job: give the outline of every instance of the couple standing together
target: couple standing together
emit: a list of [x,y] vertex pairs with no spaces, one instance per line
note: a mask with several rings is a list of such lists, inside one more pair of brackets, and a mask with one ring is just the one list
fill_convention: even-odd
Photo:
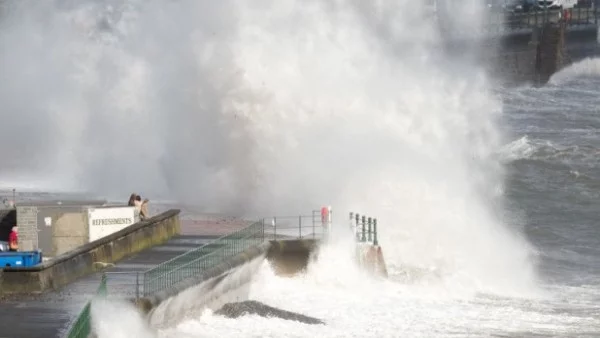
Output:
[[129,200],[128,205],[129,206],[134,206],[135,208],[136,216],[139,216],[140,220],[144,220],[148,218],[149,215],[148,210],[148,204],[149,200],[145,198],[142,202],[141,196],[135,193],[132,193]]

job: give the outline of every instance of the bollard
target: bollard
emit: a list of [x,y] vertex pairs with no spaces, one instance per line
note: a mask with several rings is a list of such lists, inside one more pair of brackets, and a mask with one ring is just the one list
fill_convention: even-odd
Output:
[[370,217],[368,217],[368,229],[367,233],[368,237],[368,242],[371,242],[372,238],[372,218]]
[[373,243],[376,247],[378,245],[377,230],[377,220],[376,217],[373,221],[373,226],[374,238]]

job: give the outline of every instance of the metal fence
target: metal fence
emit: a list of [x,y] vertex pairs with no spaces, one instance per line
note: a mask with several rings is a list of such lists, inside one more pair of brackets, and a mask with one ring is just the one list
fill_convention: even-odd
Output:
[[359,242],[366,243],[370,243],[374,245],[378,245],[378,240],[377,219],[363,215],[362,216],[357,213],[350,212],[349,217],[350,227],[355,234],[355,239]]
[[[81,312],[77,319],[73,324],[70,329],[67,336],[69,338],[86,338],[90,335],[91,331],[91,301],[88,301]],[[105,297],[107,292],[106,275],[103,275],[99,286],[96,293],[96,297]]]
[[599,12],[596,7],[590,8],[576,7],[567,10],[539,8],[531,10],[527,12],[510,12],[504,14],[504,26],[508,29],[512,30],[525,29],[537,27],[541,27],[547,23],[557,23],[560,21],[564,22],[568,27],[573,26],[582,26],[597,25]]
[[311,215],[287,216],[276,216],[262,219],[265,225],[265,239],[269,240],[286,239],[311,238],[321,238],[326,235],[331,222],[331,215],[328,211],[329,216],[325,217],[320,210],[313,210]]
[[142,294],[145,296],[152,294],[172,286],[188,278],[200,275],[204,270],[217,265],[226,258],[233,256],[253,246],[261,244],[264,240],[264,225],[262,221],[258,221],[245,228],[222,237],[212,242],[167,261],[145,272],[143,276],[143,287]]
[[324,218],[321,211],[314,209],[310,215],[288,216],[278,216],[262,219],[240,230],[221,237],[209,243],[164,262],[146,271],[106,272],[108,278],[107,282],[111,297],[122,298],[137,298],[150,295],[163,290],[187,279],[201,275],[203,271],[219,264],[225,259],[236,255],[253,246],[258,245],[267,240],[307,238],[322,238],[327,232],[327,226],[331,223],[330,211],[326,212],[329,216]]
[[[185,253],[145,271],[123,272],[104,272],[96,295],[107,297],[107,288],[110,288],[110,297],[127,298],[137,298],[150,295],[163,290],[189,278],[199,276],[206,270],[219,264],[225,259],[236,255],[251,247],[258,245],[267,240],[276,239],[320,238],[326,235],[331,224],[331,209],[327,210],[313,210],[311,215],[289,216],[278,216],[264,219],[257,221],[242,229],[221,237],[209,243]],[[87,337],[91,331],[90,301],[86,305],[68,333],[69,338]]]
[[104,274],[108,277],[106,282],[108,290],[110,290],[109,297],[114,298],[121,298],[119,299],[127,298],[131,299],[132,298],[137,299],[144,295],[144,285],[143,280],[145,271],[108,271]]
[[[187,252],[146,271],[128,272],[104,272],[96,296],[106,297],[109,287],[111,297],[124,298],[138,298],[142,295],[146,296],[155,293],[180,282],[187,278],[198,276],[206,269],[215,266],[227,258],[235,255],[253,246],[259,245],[265,240],[264,227],[264,221],[258,221],[243,229],[221,237],[205,245]],[[91,331],[91,300],[85,306],[76,320],[71,326],[67,335],[68,338],[87,338]]]
[[[600,0],[579,0],[577,5],[573,8],[565,9],[544,5],[535,0],[525,0],[521,1],[509,0],[497,0],[489,3],[484,10],[480,28],[487,34],[503,34],[518,31],[525,31],[543,27],[549,23],[564,23],[567,28],[583,26],[597,26],[600,15]],[[461,32],[464,28],[461,23],[456,17],[461,15],[453,5],[451,1],[446,1],[446,5],[438,6],[435,17],[438,23],[447,34],[461,35],[474,32]]]

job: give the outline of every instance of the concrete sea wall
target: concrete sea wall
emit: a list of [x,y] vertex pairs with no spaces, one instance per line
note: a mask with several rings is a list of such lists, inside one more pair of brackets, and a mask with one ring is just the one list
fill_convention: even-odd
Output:
[[[203,272],[200,276],[187,279],[154,295],[136,300],[132,300],[143,314],[147,315],[151,326],[174,325],[179,320],[191,314],[208,309],[215,311],[228,303],[248,301],[250,285],[255,275],[265,260],[269,262],[275,273],[281,276],[292,276],[305,271],[311,261],[317,258],[319,250],[320,240],[312,239],[300,239],[298,240],[273,240],[248,249],[241,253],[225,260],[218,265]],[[388,277],[381,247],[371,244],[357,243],[357,255],[358,263],[366,270],[380,277]]]
[[55,257],[53,259],[33,267],[21,268],[7,268],[0,271],[0,294],[17,294],[40,293],[50,289],[57,289],[81,277],[96,271],[95,262],[113,263],[133,254],[164,242],[180,232],[179,210],[173,209],[102,238]]
[[227,303],[244,301],[248,299],[249,287],[253,277],[266,259],[278,274],[287,276],[303,271],[308,265],[310,258],[314,256],[318,250],[319,239],[302,240],[275,240],[266,242],[256,247],[252,247],[237,255],[227,259],[218,265],[205,271],[200,276],[187,279],[163,291],[151,296],[133,300],[141,312],[148,315],[150,323],[164,325],[185,317],[184,315],[207,308],[216,310]]
[[598,42],[597,27],[593,26],[580,29],[569,29],[565,24],[549,23],[544,26],[525,33],[514,33],[499,39],[488,41],[487,46],[490,48],[484,49],[481,60],[487,67],[491,74],[503,84],[514,85],[529,83],[540,86],[546,84],[553,74],[565,67],[586,57],[600,55],[600,46]]

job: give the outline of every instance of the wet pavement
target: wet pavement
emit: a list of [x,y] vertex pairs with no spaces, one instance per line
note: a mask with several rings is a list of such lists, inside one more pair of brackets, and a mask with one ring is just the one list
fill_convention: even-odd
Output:
[[33,338],[64,337],[70,325],[77,317],[85,305],[95,294],[100,282],[103,272],[108,272],[107,286],[108,294],[119,297],[136,295],[136,274],[198,247],[226,234],[243,228],[248,222],[231,219],[208,217],[204,219],[190,220],[182,220],[182,234],[174,237],[164,244],[143,251],[119,262],[113,266],[109,264],[105,270],[82,278],[58,290],[37,295],[14,297],[8,297],[0,300],[0,322],[3,326],[0,330],[0,338]]

